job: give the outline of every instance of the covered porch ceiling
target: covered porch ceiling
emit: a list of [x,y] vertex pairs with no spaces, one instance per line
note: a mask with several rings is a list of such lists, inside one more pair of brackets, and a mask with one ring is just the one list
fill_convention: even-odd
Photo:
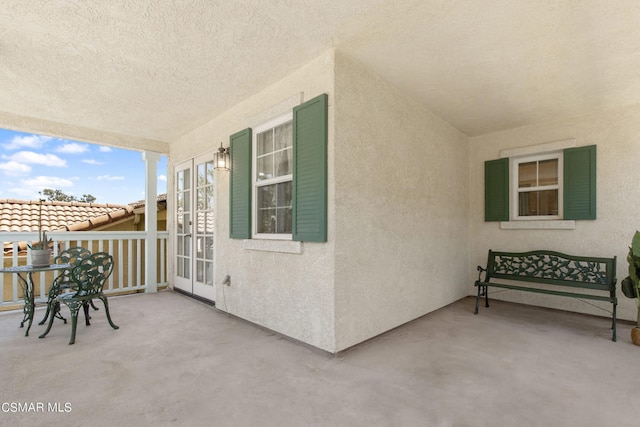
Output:
[[151,0],[138,1],[6,0],[0,10],[0,127],[162,151],[170,142],[333,47],[365,65],[467,135],[474,136],[543,121],[569,117],[636,104],[640,97],[640,4],[635,0],[584,0],[579,2],[550,0],[366,0],[284,1],[238,0],[226,1],[194,0],[182,2]]

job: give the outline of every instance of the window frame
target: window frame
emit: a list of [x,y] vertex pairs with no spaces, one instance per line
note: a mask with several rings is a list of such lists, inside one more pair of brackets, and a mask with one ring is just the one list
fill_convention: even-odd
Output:
[[[288,182],[293,186],[293,165],[292,168],[292,173],[285,175],[273,178],[258,180],[258,134],[259,134],[276,127],[289,122],[293,123],[293,111],[289,111],[270,120],[252,129],[252,138],[253,142],[251,152],[252,171],[251,176],[251,198],[252,202],[251,215],[252,227],[251,239],[276,240],[293,240],[293,233],[258,233],[258,188],[263,186],[272,185]],[[292,134],[292,140],[291,151],[294,144]],[[292,201],[292,210],[293,208],[293,199]]]
[[[509,181],[511,198],[510,211],[510,221],[548,221],[563,220],[564,176],[563,151],[558,151],[547,152],[514,157],[510,158],[510,174]],[[538,162],[553,159],[558,159],[558,179],[557,184],[533,187],[522,190],[519,187],[519,165],[523,163]],[[558,190],[558,215],[541,215],[527,216],[519,214],[519,194],[524,192],[539,191],[546,190]]]

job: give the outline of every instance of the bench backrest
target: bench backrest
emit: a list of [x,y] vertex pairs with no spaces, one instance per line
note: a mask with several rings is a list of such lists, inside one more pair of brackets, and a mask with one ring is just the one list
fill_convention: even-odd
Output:
[[570,255],[552,251],[540,250],[519,253],[509,252],[498,252],[489,250],[486,277],[487,282],[492,278],[523,281],[594,289],[615,291],[616,277],[616,257],[610,258],[587,257]]

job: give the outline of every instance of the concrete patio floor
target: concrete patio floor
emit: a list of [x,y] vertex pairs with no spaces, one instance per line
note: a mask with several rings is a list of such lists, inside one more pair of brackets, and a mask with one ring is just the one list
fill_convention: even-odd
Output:
[[[490,307],[473,316],[474,299],[466,298],[334,357],[216,311],[211,307],[170,291],[109,299],[112,315],[120,330],[111,330],[102,311],[93,312],[92,326],[79,325],[75,346],[68,346],[70,327],[58,320],[45,340],[37,337],[45,328],[34,323],[29,338],[18,328],[22,313],[0,313],[0,426],[62,425],[67,426],[132,426],[157,425],[198,426],[510,426],[639,426],[638,391],[640,372],[640,349],[629,342],[630,323],[619,324],[619,342],[612,343],[607,319],[494,301]],[[11,412],[17,403],[43,404],[42,412]],[[40,309],[36,313],[36,322],[45,314]]]

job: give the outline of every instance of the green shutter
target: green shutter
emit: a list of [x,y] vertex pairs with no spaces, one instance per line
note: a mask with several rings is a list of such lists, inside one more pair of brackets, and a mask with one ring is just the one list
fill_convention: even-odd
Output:
[[563,198],[564,202],[564,211],[563,218],[569,220],[575,220],[596,219],[596,145],[591,146],[572,148],[564,150],[564,194]]
[[500,159],[485,162],[485,221],[509,221],[509,158],[502,158]]
[[327,242],[327,136],[328,108],[327,95],[323,94],[294,108],[293,113],[293,212],[293,240],[300,241]]
[[230,175],[230,237],[238,239],[251,238],[251,159],[252,151],[251,146],[252,130],[248,128],[230,136],[230,156],[231,162]]

